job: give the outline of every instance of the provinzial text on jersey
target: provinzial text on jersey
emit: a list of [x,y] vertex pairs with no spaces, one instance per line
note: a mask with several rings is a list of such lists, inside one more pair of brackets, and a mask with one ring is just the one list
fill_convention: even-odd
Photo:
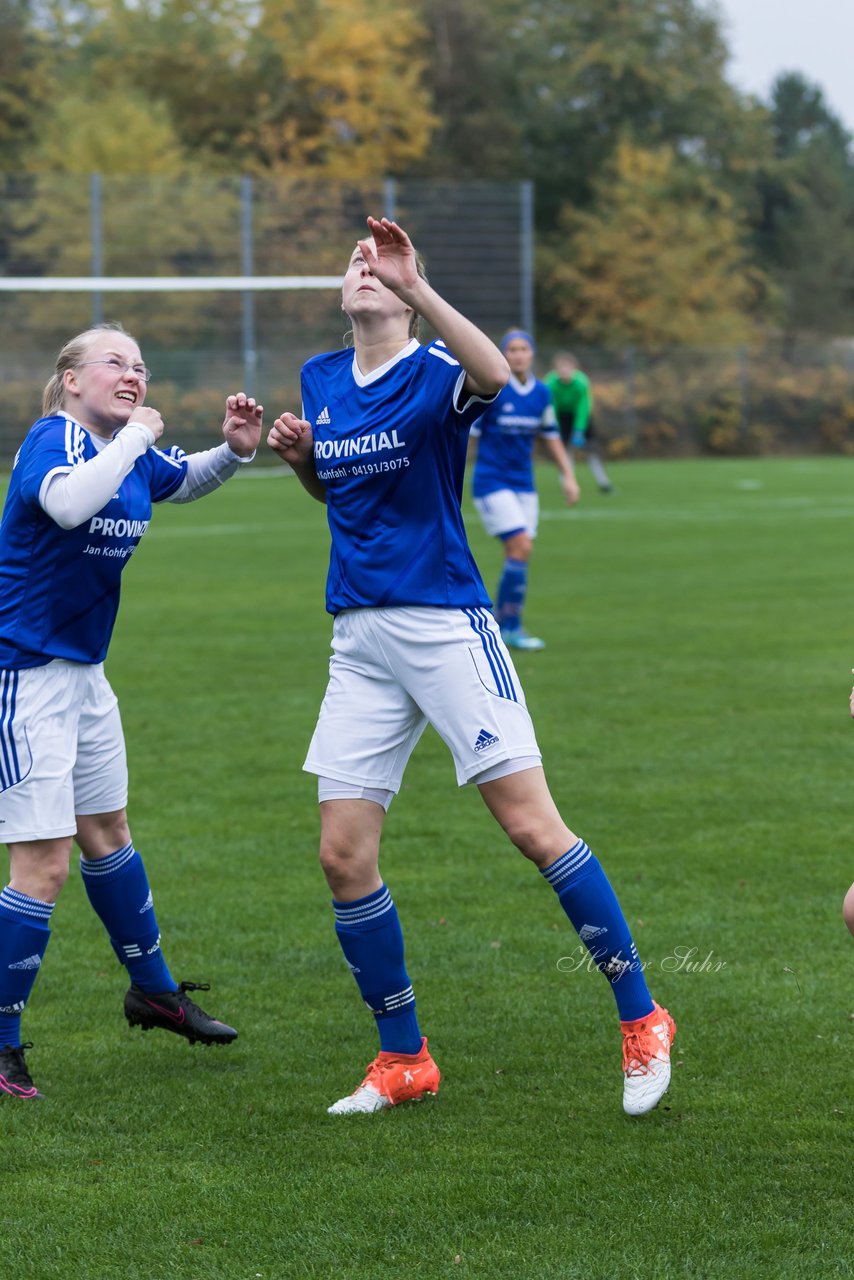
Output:
[[316,459],[346,458],[406,447],[406,442],[399,439],[396,428],[389,433],[384,431],[360,437],[332,440],[314,441],[314,455]]
[[149,520],[120,519],[114,519],[97,516],[91,519],[89,527],[89,533],[98,533],[104,537],[142,537],[148,528]]

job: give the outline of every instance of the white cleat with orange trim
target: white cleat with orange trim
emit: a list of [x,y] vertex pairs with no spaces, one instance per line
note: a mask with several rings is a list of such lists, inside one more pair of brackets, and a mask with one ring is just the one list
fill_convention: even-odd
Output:
[[419,1101],[438,1092],[441,1075],[427,1048],[427,1040],[423,1039],[419,1054],[409,1055],[382,1051],[368,1067],[364,1080],[352,1094],[341,1099],[328,1108],[328,1113],[334,1115],[361,1114],[372,1113],[408,1101]]
[[622,1022],[624,1087],[623,1108],[628,1115],[641,1115],[656,1107],[669,1085],[671,1076],[670,1051],[676,1032],[676,1023],[667,1010],[655,1003],[653,1011],[644,1018]]

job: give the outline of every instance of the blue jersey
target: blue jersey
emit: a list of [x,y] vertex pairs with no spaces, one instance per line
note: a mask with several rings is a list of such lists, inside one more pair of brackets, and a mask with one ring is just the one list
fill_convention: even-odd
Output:
[[550,391],[542,381],[531,377],[524,385],[511,375],[510,380],[476,425],[479,435],[478,449],[472,480],[472,494],[479,498],[501,489],[523,492],[534,492],[533,451],[536,436],[559,437]]
[[489,607],[489,598],[469,548],[460,507],[469,427],[484,409],[484,400],[471,397],[461,405],[465,372],[439,340],[423,348],[414,338],[400,353],[368,375],[361,374],[351,349],[322,355],[307,362],[302,371],[303,416],[313,425],[315,469],[326,490],[328,519],[332,541],[326,597],[327,610],[333,614],[349,608],[412,605],[452,607]]
[[180,449],[167,454],[152,447],[138,459],[112,499],[98,513],[73,530],[63,530],[39,505],[39,493],[45,477],[54,472],[66,472],[98,455],[90,432],[65,414],[38,420],[29,432],[15,460],[0,526],[0,668],[19,669],[42,666],[57,658],[88,664],[100,663],[106,655],[119,604],[121,572],[149,524],[153,502],[165,499],[179,487],[187,469]]

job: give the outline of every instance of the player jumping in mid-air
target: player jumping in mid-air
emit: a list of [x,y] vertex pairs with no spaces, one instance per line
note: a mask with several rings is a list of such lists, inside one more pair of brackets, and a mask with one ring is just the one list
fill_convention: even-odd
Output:
[[200,454],[154,448],[165,428],[160,413],[143,405],[150,375],[135,340],[118,325],[103,325],[81,333],[64,345],[43,396],[43,417],[32,426],[16,457],[0,528],[0,837],[9,846],[11,881],[0,893],[0,1093],[21,1099],[41,1098],[25,1061],[20,1019],[46,952],[54,903],[68,876],[73,837],[82,852],[80,864],[86,892],[131,980],[124,1007],[128,1021],[145,1029],[160,1027],[204,1044],[231,1042],[238,1032],[204,1012],[186,993],[208,987],[173,980],[165,961],[145,867],[132,842],[126,814],[128,779],[125,745],[117,702],[102,669],[118,611],[121,573],[148,526],[154,502],[188,502],[212,491],[253,457],[261,434],[262,408],[242,393],[227,397],[223,444]]
[[494,610],[505,644],[514,649],[536,651],[544,648],[544,640],[528,634],[523,625],[523,614],[527,593],[528,567],[538,526],[539,503],[534,481],[533,454],[535,443],[539,438],[558,469],[567,502],[573,506],[580,494],[573,467],[559,434],[548,388],[533,375],[534,341],[526,331],[515,329],[505,334],[500,348],[510,366],[510,379],[471,430],[478,446],[472,481],[474,502],[487,533],[502,540],[505,558]]
[[[329,682],[304,768],[318,775],[321,828],[320,859],[332,895],[336,933],[360,992],[376,1019],[381,1047],[360,1086],[328,1108],[335,1115],[371,1112],[437,1092],[441,1076],[420,1031],[396,907],[379,873],[379,846],[386,811],[401,784],[406,762],[429,720],[452,751],[459,785],[474,781],[493,816],[555,891],[616,997],[623,1037],[623,1106],[633,1116],[654,1108],[668,1086],[674,1021],[649,993],[627,922],[602,868],[585,843],[565,825],[549,792],[521,686],[466,540],[460,505],[469,427],[509,379],[507,362],[491,341],[436,293],[426,281],[408,235],[393,221],[367,219],[372,238],[358,242],[343,279],[342,303],[353,329],[354,349],[317,356],[302,369],[303,418],[286,412],[274,421],[268,440],[314,498],[326,503],[332,543],[326,605],[335,618]],[[416,339],[419,315],[439,336],[426,347]]]

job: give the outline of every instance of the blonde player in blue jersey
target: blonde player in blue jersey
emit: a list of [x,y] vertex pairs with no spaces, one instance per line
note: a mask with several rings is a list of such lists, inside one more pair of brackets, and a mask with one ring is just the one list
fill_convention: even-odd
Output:
[[505,334],[500,347],[510,369],[510,378],[476,424],[471,435],[478,443],[472,479],[473,501],[487,532],[503,543],[504,563],[496,597],[494,613],[507,647],[534,652],[543,649],[545,641],[528,633],[522,622],[527,593],[528,569],[539,522],[539,501],[535,486],[533,460],[534,446],[539,439],[557,468],[568,505],[577,503],[580,493],[572,463],[561,439],[548,386],[532,374],[535,351],[533,338],[524,330],[514,329]]
[[[342,303],[353,329],[354,348],[316,357],[302,368],[303,416],[284,413],[274,421],[267,443],[291,465],[308,493],[326,505],[332,541],[326,605],[334,617],[330,678],[304,768],[317,775],[321,822],[320,859],[333,899],[336,933],[362,997],[376,1017],[381,1049],[357,1089],[328,1108],[336,1115],[371,1112],[437,1092],[441,1075],[419,1027],[397,910],[379,872],[379,846],[386,810],[401,784],[408,758],[429,720],[452,751],[459,785],[472,782],[512,841],[550,883],[615,995],[623,1032],[623,1106],[633,1116],[654,1108],[669,1084],[673,1018],[651,998],[625,918],[597,859],[563,821],[550,795],[521,686],[466,540],[460,505],[469,427],[508,382],[508,363],[491,341],[430,288],[407,234],[393,221],[368,218],[371,238],[358,242],[343,280]],[[416,336],[420,316],[439,336],[425,347]]]
[[68,874],[73,838],[81,850],[80,866],[87,893],[132,981],[123,1008],[131,1026],[160,1027],[204,1044],[232,1042],[238,1032],[204,1012],[187,993],[208,987],[174,981],[163,957],[151,892],[141,858],[133,845],[126,814],[128,779],[125,747],[117,702],[102,669],[119,605],[120,575],[148,526],[154,501],[188,502],[212,491],[253,457],[260,439],[263,408],[242,393],[227,397],[223,445],[189,457],[176,447],[165,453],[155,447],[165,428],[159,411],[144,405],[149,376],[136,341],[119,326],[105,324],[80,333],[63,347],[43,397],[43,415],[30,430],[15,459],[0,528],[0,840],[8,844],[11,876],[0,896],[0,1094],[27,1100],[42,1097],[30,1076],[21,1039],[21,1016],[43,961],[55,902]]

